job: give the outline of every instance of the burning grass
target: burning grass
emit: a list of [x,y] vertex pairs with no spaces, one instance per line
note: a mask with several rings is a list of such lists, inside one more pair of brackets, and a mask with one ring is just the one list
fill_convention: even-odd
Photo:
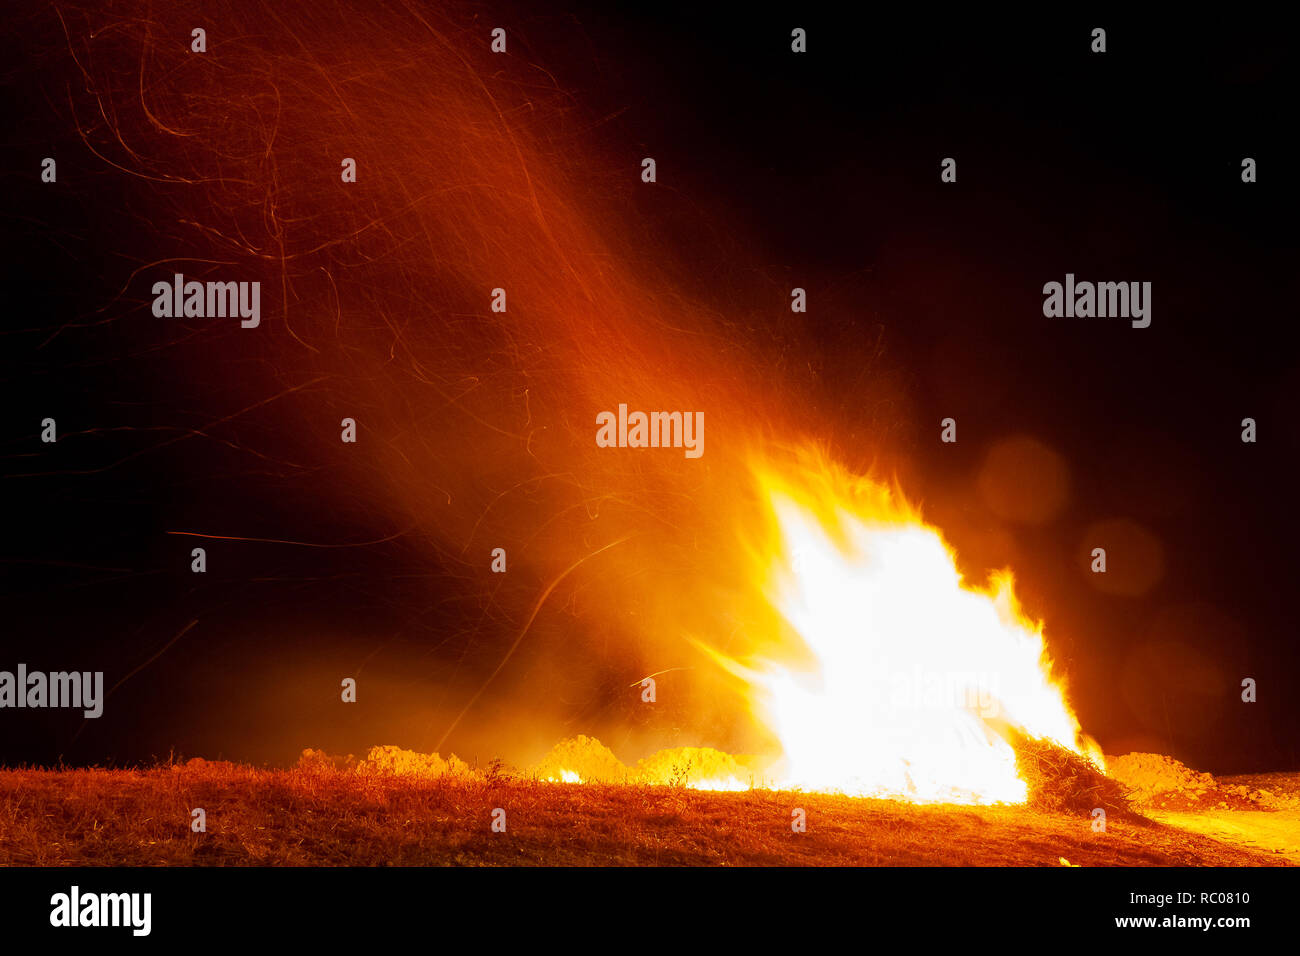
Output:
[[745,790],[761,783],[762,779],[746,760],[711,748],[681,747],[660,750],[628,766],[598,740],[582,735],[561,741],[536,765],[529,770],[530,775],[549,782],[590,783],[627,783],[689,787],[708,790]]
[[[757,790],[729,793],[637,784],[563,784],[445,762],[456,772],[424,773],[413,767],[349,764],[318,759],[293,769],[267,770],[221,762],[194,761],[142,770],[0,770],[0,864],[9,865],[1059,865],[1062,858],[1075,865],[1275,865],[1279,858],[1138,818],[1109,820],[1106,833],[1093,833],[1087,814],[1026,807],[921,805],[827,794]],[[207,833],[190,832],[190,811],[197,806],[207,810]],[[797,807],[807,811],[807,833],[791,832],[791,811]],[[493,833],[489,823],[495,807],[507,811],[507,832]]]

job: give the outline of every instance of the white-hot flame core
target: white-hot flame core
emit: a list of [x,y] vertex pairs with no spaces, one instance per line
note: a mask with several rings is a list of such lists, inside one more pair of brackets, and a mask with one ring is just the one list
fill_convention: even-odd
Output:
[[1084,754],[1087,749],[1077,721],[1048,672],[1041,627],[1021,617],[1008,577],[997,578],[988,592],[964,586],[950,551],[937,532],[902,511],[871,516],[837,509],[838,541],[831,538],[814,511],[777,492],[771,497],[782,541],[769,598],[810,650],[814,666],[806,671],[768,661],[728,665],[750,683],[756,712],[782,744],[785,765],[777,774],[783,786],[930,801],[973,803],[1024,802],[1027,788],[1017,773],[1015,751],[999,732],[1009,727]]

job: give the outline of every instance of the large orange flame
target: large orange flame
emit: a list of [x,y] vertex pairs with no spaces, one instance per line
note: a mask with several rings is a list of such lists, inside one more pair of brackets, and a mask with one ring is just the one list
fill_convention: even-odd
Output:
[[831,465],[804,466],[794,478],[763,467],[758,477],[772,520],[766,542],[755,552],[768,600],[801,647],[740,661],[714,651],[715,658],[742,680],[756,716],[779,741],[784,755],[773,782],[786,786],[915,800],[969,803],[1024,802],[1028,787],[1018,774],[1011,733],[1047,739],[1103,765],[1099,749],[1082,732],[1047,659],[1041,624],[1026,618],[1015,599],[1010,573],[996,574],[986,589],[964,584],[952,550],[895,489],[870,480],[848,478]]

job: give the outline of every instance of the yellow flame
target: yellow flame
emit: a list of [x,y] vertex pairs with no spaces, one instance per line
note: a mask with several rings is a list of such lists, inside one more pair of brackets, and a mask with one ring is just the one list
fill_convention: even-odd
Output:
[[549,776],[545,778],[546,782],[579,783],[583,782],[579,774],[573,771],[565,769],[561,769],[558,776]]
[[1040,623],[1026,619],[1015,598],[1010,573],[995,575],[986,589],[964,584],[949,546],[896,491],[873,481],[849,478],[825,465],[788,481],[771,470],[760,472],[760,484],[772,514],[774,534],[758,556],[769,602],[798,637],[804,662],[792,663],[788,644],[782,662],[755,656],[744,663],[712,651],[723,666],[742,679],[755,714],[780,742],[784,761],[770,773],[780,786],[907,799],[919,802],[1018,803],[1027,799],[1027,784],[1019,777],[1008,730],[1053,741],[1102,765],[1099,749],[1083,735],[1058,682],[1052,678]]
[[690,789],[694,789],[706,791],[728,791],[733,792],[751,790],[751,784],[747,781],[742,781],[734,777],[726,777],[724,778],[717,778],[696,782],[689,782],[685,785]]

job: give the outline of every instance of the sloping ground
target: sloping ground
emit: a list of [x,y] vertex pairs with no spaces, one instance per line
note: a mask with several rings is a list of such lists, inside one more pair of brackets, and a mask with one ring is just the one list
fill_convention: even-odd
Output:
[[1217,783],[1232,795],[1250,794],[1257,805],[1266,809],[1227,809],[1222,801],[1210,812],[1149,811],[1149,815],[1162,822],[1224,841],[1243,848],[1275,855],[1300,866],[1300,773],[1273,773],[1219,778]]
[[[1075,865],[1278,865],[1280,856],[1231,846],[1210,837],[1140,820],[1109,820],[1106,833],[1093,833],[1087,817],[1009,807],[980,808],[933,806],[774,791],[713,792],[661,786],[552,783],[487,774],[444,773],[438,777],[373,768],[360,772],[324,761],[290,770],[259,770],[228,763],[195,762],[143,771],[71,770],[0,770],[0,863],[8,865],[806,865],[1061,865],[1062,858]],[[207,833],[190,832],[191,809],[206,810]],[[807,832],[791,832],[792,810],[806,810]],[[492,832],[493,810],[505,810],[506,833]]]
[[1157,821],[1217,839],[1244,849],[1275,855],[1296,865],[1300,865],[1300,811],[1253,811],[1231,810],[1212,813],[1199,813],[1155,811],[1152,815]]

